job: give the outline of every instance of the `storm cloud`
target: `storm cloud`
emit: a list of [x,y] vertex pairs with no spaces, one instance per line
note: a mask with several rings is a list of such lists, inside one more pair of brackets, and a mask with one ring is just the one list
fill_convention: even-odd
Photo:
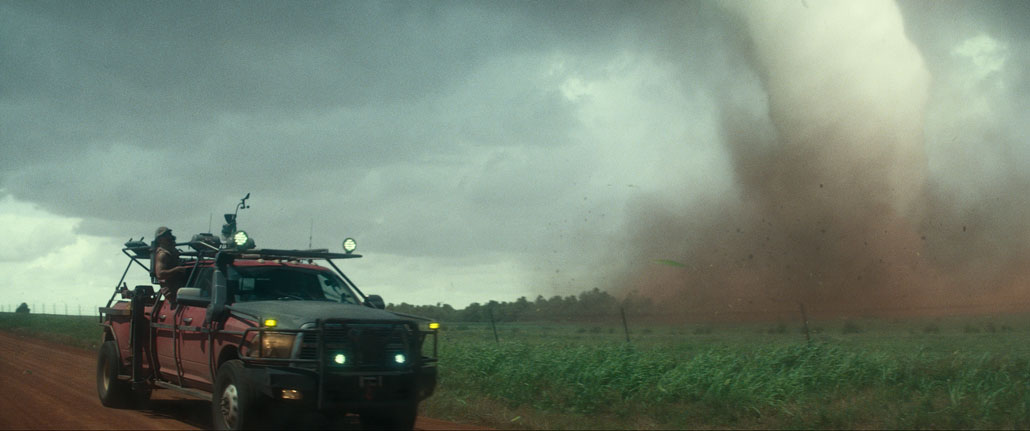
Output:
[[[1026,80],[1027,14],[1021,3],[877,3],[893,20],[885,27],[861,26],[862,16],[840,18],[839,39],[810,39],[808,26],[832,20],[835,3],[785,2],[761,6],[783,11],[779,20],[763,21],[772,13],[705,2],[307,2],[301,5],[272,2],[34,2],[0,3],[0,191],[13,224],[11,243],[36,244],[26,232],[43,232],[36,220],[49,220],[87,243],[48,233],[51,248],[36,245],[27,253],[0,254],[9,262],[79,254],[87,266],[108,261],[102,247],[151,234],[158,225],[170,225],[182,236],[220,227],[221,216],[249,191],[251,207],[239,219],[262,246],[338,248],[340,239],[353,235],[370,261],[355,279],[379,285],[389,300],[451,303],[573,293],[594,287],[664,297],[677,291],[720,307],[750,300],[767,308],[815,296],[833,298],[939,276],[941,266],[977,268],[995,284],[1018,282],[1010,269],[1022,262],[1025,225],[1017,215],[1030,205],[1017,191],[1027,185]],[[37,280],[22,272],[3,281],[24,291]],[[678,260],[691,270],[655,265],[655,259]],[[813,274],[831,288],[794,281]],[[820,56],[827,52],[836,58],[853,53],[841,67]],[[833,50],[866,39],[865,51]],[[910,294],[914,304],[935,294]],[[847,68],[853,76],[826,78]]]

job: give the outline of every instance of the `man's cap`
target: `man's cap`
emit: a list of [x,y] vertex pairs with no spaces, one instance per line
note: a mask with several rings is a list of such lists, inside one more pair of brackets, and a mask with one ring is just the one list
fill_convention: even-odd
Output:
[[156,239],[160,238],[165,235],[169,235],[170,237],[172,230],[169,228],[164,226],[160,226],[162,227],[157,228],[154,239],[155,238]]

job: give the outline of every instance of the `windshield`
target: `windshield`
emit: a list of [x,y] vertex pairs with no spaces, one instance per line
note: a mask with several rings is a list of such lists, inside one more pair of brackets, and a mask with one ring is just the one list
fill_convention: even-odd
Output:
[[358,304],[357,297],[342,281],[338,276],[330,272],[301,268],[281,266],[277,267],[230,267],[230,284],[234,302],[241,302],[271,300],[315,300]]

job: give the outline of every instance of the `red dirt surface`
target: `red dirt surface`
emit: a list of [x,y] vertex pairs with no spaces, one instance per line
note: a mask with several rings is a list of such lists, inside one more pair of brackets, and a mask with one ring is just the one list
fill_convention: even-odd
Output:
[[[102,407],[96,394],[96,353],[0,331],[0,379],[4,390],[0,392],[0,429],[86,429],[109,430],[126,429],[147,430],[170,429],[205,429],[211,427],[210,406],[209,402],[188,397],[171,390],[156,390],[148,407],[142,410],[122,410]],[[419,417],[414,428],[424,430],[470,430],[483,428]],[[349,422],[335,425],[348,429],[361,429],[356,419]]]

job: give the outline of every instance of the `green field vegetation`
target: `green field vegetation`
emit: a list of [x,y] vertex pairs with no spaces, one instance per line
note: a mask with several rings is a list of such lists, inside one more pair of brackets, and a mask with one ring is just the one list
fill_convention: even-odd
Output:
[[651,326],[630,329],[631,342],[626,344],[622,326],[539,324],[500,324],[496,343],[490,324],[446,323],[441,331],[441,383],[438,394],[425,403],[426,415],[455,421],[470,420],[500,428],[572,429],[639,428],[1028,428],[1030,421],[1030,323],[1024,316],[889,320],[864,319],[814,322],[812,343],[807,343],[799,327],[782,324]]
[[[797,428],[1029,428],[1030,420],[1030,315],[1010,315],[990,317],[828,320],[812,322],[812,342],[807,342],[798,324],[778,323],[663,325],[629,325],[629,344],[621,324],[497,323],[497,342],[490,323],[445,322],[439,334],[440,378],[437,393],[422,405],[424,416],[510,429]],[[81,347],[92,347],[100,335],[95,318],[0,313],[0,330],[31,334]]]
[[85,349],[96,349],[101,338],[102,333],[98,318],[94,316],[73,316],[38,314],[19,313],[0,313],[0,331],[35,337],[46,340]]

